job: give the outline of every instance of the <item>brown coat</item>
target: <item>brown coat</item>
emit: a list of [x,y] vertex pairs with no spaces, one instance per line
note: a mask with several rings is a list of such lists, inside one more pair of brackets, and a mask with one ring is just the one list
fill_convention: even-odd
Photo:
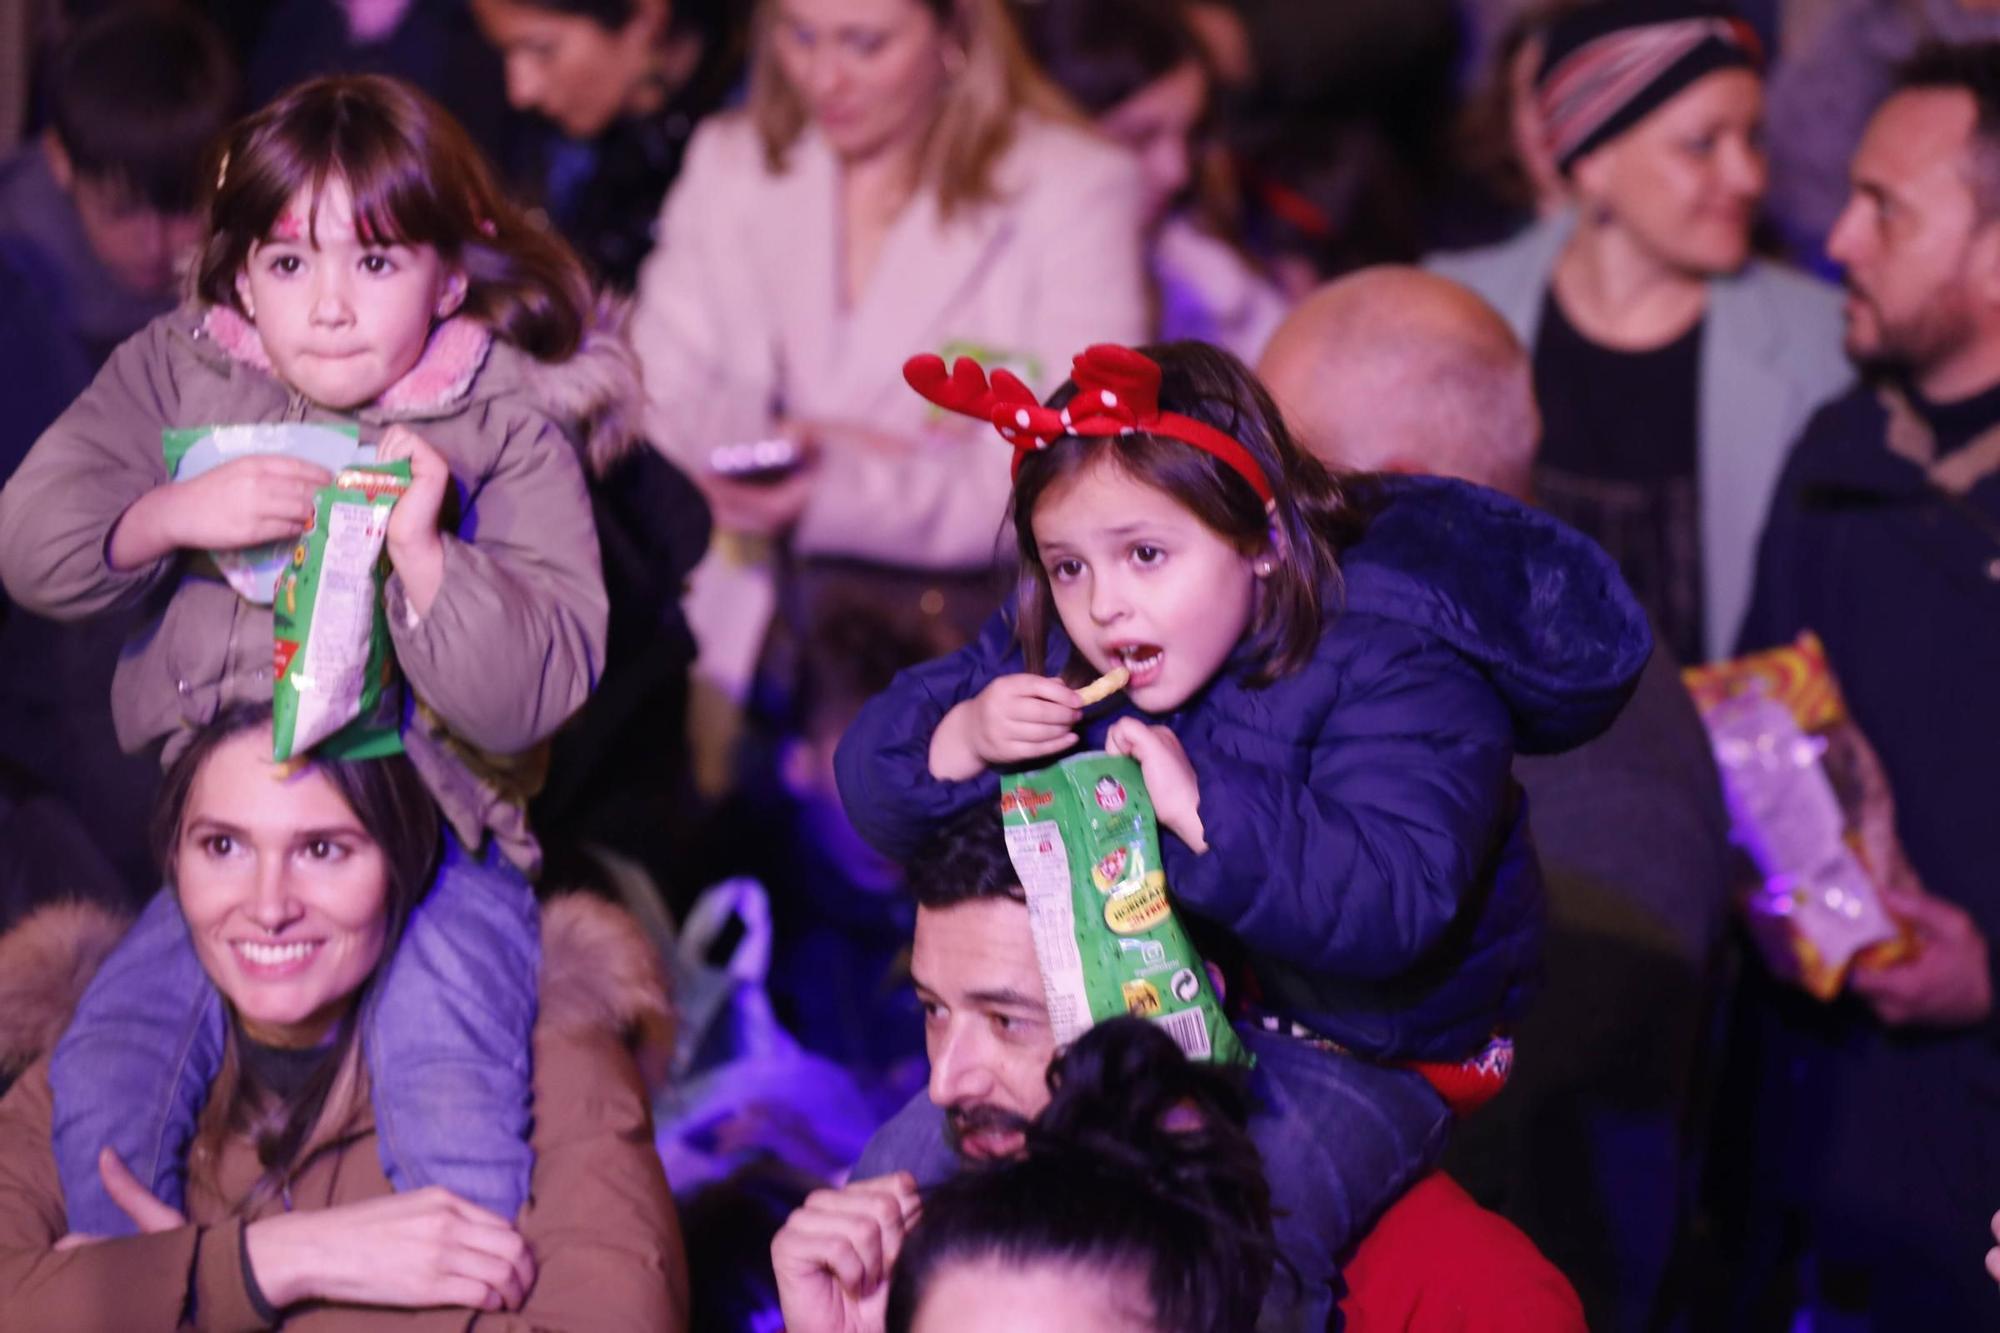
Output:
[[[550,368],[461,317],[439,327],[417,367],[376,402],[352,415],[320,410],[274,377],[255,330],[233,312],[215,308],[164,315],[120,347],[88,390],[42,435],[0,495],[0,578],[16,604],[52,619],[71,620],[144,603],[150,616],[122,653],[110,700],[121,746],[134,753],[163,740],[169,763],[195,730],[231,703],[269,700],[272,692],[272,611],[243,600],[202,564],[175,555],[126,572],[109,567],[104,554],[110,531],[132,502],[168,481],[161,430],[230,423],[358,419],[367,445],[390,423],[406,423],[438,450],[450,466],[477,541],[445,535],[444,583],[426,615],[415,617],[393,575],[386,596],[396,657],[413,688],[459,743],[493,755],[516,756],[550,736],[584,701],[603,668],[608,614],[585,471],[630,438],[619,415],[634,408],[638,385],[629,352],[615,334],[599,330],[570,362]],[[538,858],[515,793],[426,724],[407,728],[409,752],[462,840],[476,848],[489,828],[515,863],[532,872]]]
[[[654,955],[624,914],[586,897],[553,902],[544,912],[540,1016],[534,1033],[535,1162],[530,1199],[518,1224],[538,1263],[538,1280],[521,1312],[489,1314],[460,1309],[411,1311],[309,1304],[292,1307],[282,1325],[289,1330],[626,1330],[675,1333],[688,1327],[685,1259],[673,1203],[653,1145],[648,1095],[629,1042],[656,1043],[671,1029]],[[0,1328],[118,1333],[195,1328],[220,1333],[263,1328],[248,1299],[241,1263],[241,1218],[232,1217],[223,1197],[241,1198],[258,1175],[253,1146],[237,1139],[223,1150],[216,1191],[191,1187],[189,1226],[57,1252],[53,1244],[68,1231],[52,1151],[47,1055],[82,989],[123,926],[94,908],[66,904],[39,914],[0,939],[0,1068],[34,1062],[0,1103]],[[294,1207],[327,1208],[389,1194],[365,1094],[348,1124],[308,1160],[292,1191]]]

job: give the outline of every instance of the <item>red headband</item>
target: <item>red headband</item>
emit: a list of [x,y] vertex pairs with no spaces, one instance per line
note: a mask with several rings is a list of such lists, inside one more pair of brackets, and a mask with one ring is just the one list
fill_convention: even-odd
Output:
[[1139,351],[1113,344],[1095,344],[1075,358],[1071,376],[1078,393],[1063,410],[1042,407],[1027,386],[1005,369],[995,369],[989,382],[984,370],[971,358],[960,357],[947,373],[943,358],[929,353],[910,358],[903,369],[906,382],[928,400],[951,411],[991,422],[1014,450],[1013,475],[1025,457],[1065,436],[1100,438],[1143,432],[1179,441],[1215,457],[1241,476],[1267,505],[1273,501],[1272,486],[1250,452],[1234,438],[1192,417],[1158,410],[1161,366]]

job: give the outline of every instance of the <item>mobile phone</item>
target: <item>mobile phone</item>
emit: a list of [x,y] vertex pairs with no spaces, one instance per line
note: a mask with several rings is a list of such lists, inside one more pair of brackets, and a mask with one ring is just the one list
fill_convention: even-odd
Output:
[[754,441],[720,446],[708,452],[707,467],[715,474],[750,484],[770,484],[782,480],[797,471],[804,464],[804,453],[797,441],[783,436]]

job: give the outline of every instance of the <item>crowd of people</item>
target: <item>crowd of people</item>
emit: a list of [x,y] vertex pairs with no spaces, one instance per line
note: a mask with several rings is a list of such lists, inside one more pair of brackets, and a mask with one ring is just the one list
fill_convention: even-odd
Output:
[[[0,78],[0,1327],[770,1330],[1965,1331],[2000,1325],[2000,1031],[1993,948],[2000,912],[1980,817],[2000,788],[2000,477],[2000,18],[1967,0],[438,0],[19,0]],[[1017,819],[1027,774],[1100,750],[1132,766],[1159,852],[1125,936],[1176,919],[1207,966],[1126,985],[1118,1017],[1074,1013],[1045,868]],[[286,639],[300,583],[254,592],[243,554],[269,547],[298,570],[354,531],[335,504],[394,475],[352,584],[308,571],[305,599],[373,634],[365,705]],[[1810,663],[1822,718],[1745,750],[1704,683],[1771,649]],[[1850,960],[1804,923],[1822,909],[1891,923]],[[354,719],[292,752],[292,699],[317,692]],[[1820,838],[1856,881],[1785,857]],[[1220,1015],[1193,1039],[1159,991]]]

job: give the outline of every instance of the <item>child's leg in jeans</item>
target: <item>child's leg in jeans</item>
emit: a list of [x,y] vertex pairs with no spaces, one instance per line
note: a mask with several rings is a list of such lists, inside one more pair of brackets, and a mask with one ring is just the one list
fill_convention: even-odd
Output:
[[371,1078],[382,1165],[399,1191],[438,1185],[512,1220],[526,1200],[531,1168],[531,1037],[535,1019],[540,950],[538,910],[529,884],[496,856],[479,861],[448,834],[439,875],[411,918],[389,967],[364,1014],[363,1043]]
[[1418,1075],[1330,1052],[1293,1037],[1238,1028],[1259,1063],[1253,1074],[1251,1132],[1265,1158],[1280,1256],[1296,1270],[1297,1280],[1279,1268],[1259,1324],[1260,1333],[1316,1333],[1331,1328],[1335,1304],[1344,1291],[1337,1263],[1390,1203],[1436,1162],[1448,1137],[1451,1117],[1440,1096]]
[[177,1209],[183,1206],[187,1150],[210,1085],[222,1062],[224,1022],[221,1000],[201,966],[173,893],[162,889],[97,971],[52,1057],[49,1074],[53,1099],[52,1141],[70,1232],[99,1236],[136,1235],[137,1227],[105,1191],[97,1164],[101,1150],[108,1145],[158,1198]]

